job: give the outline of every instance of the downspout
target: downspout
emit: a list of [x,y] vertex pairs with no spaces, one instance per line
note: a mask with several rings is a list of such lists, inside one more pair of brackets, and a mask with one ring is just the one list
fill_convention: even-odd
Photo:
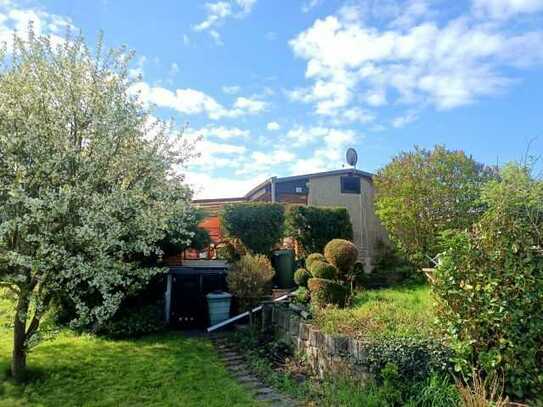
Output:
[[272,177],[270,180],[271,190],[271,202],[274,203],[276,202],[276,177]]

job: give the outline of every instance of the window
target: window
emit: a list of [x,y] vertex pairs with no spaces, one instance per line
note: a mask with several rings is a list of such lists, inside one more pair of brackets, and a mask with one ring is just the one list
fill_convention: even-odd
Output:
[[356,176],[341,176],[341,193],[360,194],[361,190],[361,187],[360,178]]

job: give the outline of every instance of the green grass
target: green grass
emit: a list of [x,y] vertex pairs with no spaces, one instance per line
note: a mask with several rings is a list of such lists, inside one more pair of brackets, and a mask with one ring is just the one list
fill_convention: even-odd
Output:
[[30,353],[27,362],[31,373],[29,382],[24,386],[15,385],[7,376],[11,349],[11,331],[8,327],[12,309],[10,302],[0,297],[0,407],[33,406],[186,406],[251,406],[258,405],[248,393],[231,378],[216,355],[210,342],[202,338],[189,338],[171,333],[136,340],[118,341],[107,340],[88,335],[79,336],[67,330],[63,332],[52,340],[41,343]]
[[421,337],[434,335],[433,329],[434,313],[430,288],[424,285],[360,291],[357,295],[351,307],[344,309],[328,309],[319,314],[316,319],[316,323],[327,333],[343,334],[361,338]]

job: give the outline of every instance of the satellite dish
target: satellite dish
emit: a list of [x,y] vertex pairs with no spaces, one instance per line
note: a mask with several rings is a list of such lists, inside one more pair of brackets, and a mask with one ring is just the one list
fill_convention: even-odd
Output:
[[358,160],[358,156],[356,150],[353,148],[348,148],[347,152],[346,153],[346,160],[348,164],[354,167],[356,167],[357,162]]

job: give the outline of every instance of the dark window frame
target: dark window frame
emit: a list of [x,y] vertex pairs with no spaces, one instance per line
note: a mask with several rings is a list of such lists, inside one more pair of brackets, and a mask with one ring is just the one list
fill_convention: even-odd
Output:
[[[360,195],[361,193],[361,186],[360,177],[354,176],[350,176],[346,175],[348,176],[341,176],[340,179],[341,193],[348,194],[353,194]],[[356,178],[357,182],[355,183],[353,182]],[[350,185],[346,185],[346,183],[350,183]]]

